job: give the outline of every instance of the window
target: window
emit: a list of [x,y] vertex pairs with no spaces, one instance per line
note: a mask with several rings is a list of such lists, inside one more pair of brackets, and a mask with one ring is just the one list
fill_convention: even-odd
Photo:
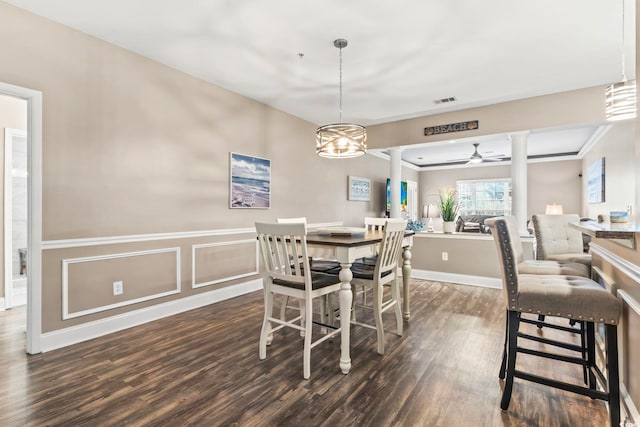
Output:
[[500,179],[475,180],[463,181],[457,181],[457,190],[459,201],[459,215],[510,215],[512,202],[511,185],[511,180],[506,178]]

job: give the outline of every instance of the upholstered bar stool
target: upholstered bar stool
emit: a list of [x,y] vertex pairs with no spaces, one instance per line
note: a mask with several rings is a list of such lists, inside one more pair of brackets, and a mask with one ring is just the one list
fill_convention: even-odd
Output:
[[[620,406],[617,337],[617,326],[621,311],[621,304],[614,295],[590,279],[576,276],[519,274],[517,260],[507,219],[501,217],[490,219],[484,222],[491,228],[500,260],[504,295],[507,317],[507,345],[499,377],[505,380],[500,409],[507,410],[510,402],[514,379],[518,378],[607,401],[609,405],[611,426],[618,426],[620,419]],[[584,321],[587,326],[587,357],[572,357],[518,346],[518,340],[532,340],[545,344],[581,352],[580,346],[574,346],[569,343],[546,339],[526,334],[520,331],[521,313],[542,314],[549,316]],[[524,372],[516,369],[516,358],[518,354],[526,354],[584,366],[589,370],[589,385],[584,387]],[[595,323],[605,324],[605,357],[606,377],[596,364],[595,349]],[[597,389],[598,380],[602,386],[603,391]]]
[[[509,231],[514,254],[519,274],[556,275],[576,276],[590,278],[590,273],[589,269],[585,264],[550,260],[524,260],[522,243],[519,235],[516,217],[511,216],[505,216],[504,219]],[[535,324],[541,329],[545,325],[553,329],[559,329],[574,334],[580,335],[581,343],[581,352],[585,358],[587,351],[586,342],[586,328],[583,321],[572,320],[569,325],[574,326],[577,322],[578,328],[570,328],[560,327],[553,324],[545,323],[545,319],[544,315],[540,314],[538,320]],[[585,367],[583,371],[585,384],[588,380],[588,373]],[[525,318],[521,318],[521,322],[530,323],[534,323],[530,320]]]
[[580,218],[577,214],[553,215],[536,215],[532,216],[536,241],[536,259],[543,260],[551,260],[565,262],[574,262],[581,263],[588,267],[589,271],[591,270],[591,255],[584,252],[584,245],[581,232],[569,226],[570,223],[578,223]]

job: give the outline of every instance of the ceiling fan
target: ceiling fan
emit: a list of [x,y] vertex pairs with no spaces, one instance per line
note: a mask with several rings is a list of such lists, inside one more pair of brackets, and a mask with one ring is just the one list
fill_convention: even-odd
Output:
[[448,160],[448,162],[454,162],[467,160],[467,164],[474,164],[486,162],[498,162],[503,160],[504,155],[482,156],[478,151],[479,143],[473,143],[474,151],[472,155],[468,158]]

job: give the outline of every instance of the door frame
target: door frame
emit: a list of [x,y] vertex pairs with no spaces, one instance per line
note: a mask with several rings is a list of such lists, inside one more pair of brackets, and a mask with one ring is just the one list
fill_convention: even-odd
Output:
[[27,138],[27,133],[25,130],[5,128],[4,137],[5,146],[4,147],[4,283],[4,287],[5,309],[14,307],[13,294],[13,238],[12,234],[13,206],[12,198],[13,194],[13,175],[12,171],[13,161],[13,137],[18,137]]
[[42,92],[6,83],[0,81],[0,94],[16,97],[27,101],[27,168],[28,176],[27,181],[28,201],[27,212],[28,240],[27,263],[27,314],[26,337],[26,353],[33,354],[42,352],[41,336],[42,332]]

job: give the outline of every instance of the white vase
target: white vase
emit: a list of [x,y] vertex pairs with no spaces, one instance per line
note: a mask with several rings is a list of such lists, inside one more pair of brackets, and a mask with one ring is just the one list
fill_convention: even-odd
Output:
[[443,224],[443,229],[444,233],[450,234],[454,232],[455,228],[455,222],[453,221],[444,221]]

